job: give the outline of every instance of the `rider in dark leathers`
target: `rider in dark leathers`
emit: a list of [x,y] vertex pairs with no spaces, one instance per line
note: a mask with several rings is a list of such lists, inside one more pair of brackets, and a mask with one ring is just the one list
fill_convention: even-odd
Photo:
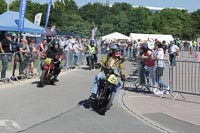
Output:
[[61,61],[63,58],[63,51],[60,47],[60,46],[59,42],[60,43],[58,39],[57,39],[55,40],[54,40],[52,44],[53,44],[52,47],[49,47],[46,53],[47,54],[47,58],[49,58],[53,59],[54,62],[58,62],[57,61],[59,62],[55,64],[54,73],[54,77],[53,81],[54,79],[57,83],[58,81],[58,79],[57,78],[60,72],[61,72],[62,66]]

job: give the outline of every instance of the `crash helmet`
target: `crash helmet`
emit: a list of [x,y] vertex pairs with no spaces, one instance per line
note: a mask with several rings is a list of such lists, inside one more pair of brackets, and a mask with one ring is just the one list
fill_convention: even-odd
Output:
[[116,51],[120,51],[120,48],[118,44],[111,44],[110,46],[110,50],[112,50],[112,52]]
[[95,43],[94,40],[90,40],[90,44],[94,44]]
[[60,45],[60,41],[58,39],[54,39],[52,44],[55,45]]
[[111,44],[110,49],[112,53],[112,56],[115,57],[120,57],[121,53],[120,52],[120,48],[118,44]]

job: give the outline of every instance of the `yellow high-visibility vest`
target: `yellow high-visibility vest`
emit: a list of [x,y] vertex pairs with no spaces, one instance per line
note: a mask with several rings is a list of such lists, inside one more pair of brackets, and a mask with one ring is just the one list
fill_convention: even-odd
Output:
[[91,54],[95,54],[96,53],[96,49],[94,45],[92,48],[89,44],[88,46],[90,55]]

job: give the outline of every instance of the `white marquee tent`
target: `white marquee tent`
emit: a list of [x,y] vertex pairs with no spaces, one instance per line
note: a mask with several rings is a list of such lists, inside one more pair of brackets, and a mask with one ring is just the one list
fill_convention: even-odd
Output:
[[130,37],[124,35],[118,32],[115,32],[104,36],[102,36],[102,40],[126,40],[130,41]]
[[174,37],[173,39],[172,35],[158,34],[142,34],[134,33],[130,33],[130,37],[131,41],[141,39],[142,41],[146,40],[151,39],[155,40],[156,39],[160,41],[163,41],[164,40],[168,42],[172,40],[174,40]]

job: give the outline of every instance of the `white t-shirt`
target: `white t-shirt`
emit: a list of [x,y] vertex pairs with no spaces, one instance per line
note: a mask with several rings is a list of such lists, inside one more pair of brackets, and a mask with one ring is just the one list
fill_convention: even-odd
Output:
[[164,59],[163,61],[164,57],[164,52],[162,48],[158,48],[160,49],[156,49],[154,52],[154,56],[156,57],[159,56],[159,60],[158,58],[155,62],[155,68],[160,67],[164,67],[165,66],[164,63]]
[[173,46],[170,46],[169,50],[169,54],[172,54],[178,51],[179,49],[180,48],[176,45],[171,45]]

